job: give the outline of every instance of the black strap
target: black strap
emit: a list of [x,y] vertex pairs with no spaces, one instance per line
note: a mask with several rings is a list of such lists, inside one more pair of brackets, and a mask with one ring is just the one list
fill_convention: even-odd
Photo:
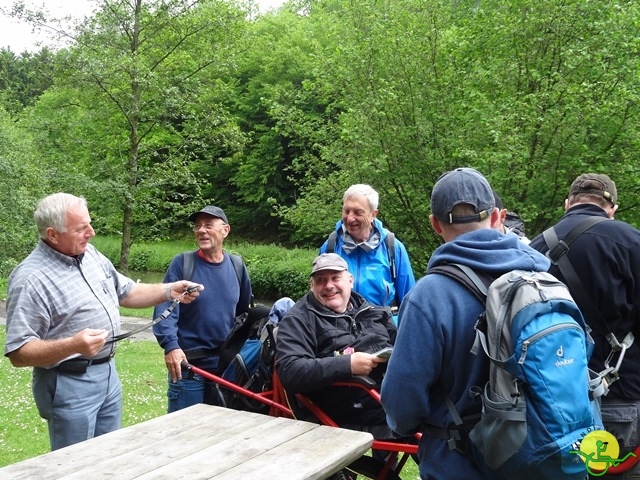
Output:
[[243,284],[242,283],[242,278],[244,266],[243,258],[238,255],[230,253],[225,251],[229,256],[230,260],[232,263],[238,279],[239,285]]
[[173,300],[173,301],[161,314],[150,322],[132,330],[128,332],[116,335],[112,338],[107,340],[104,344],[109,344],[117,342],[149,328],[158,323],[166,319],[171,313],[182,298],[181,296]]
[[586,311],[596,312],[596,323],[595,327],[602,336],[607,337],[613,333],[592,298],[588,294],[579,276],[575,270],[568,256],[570,246],[576,238],[595,225],[611,219],[600,216],[591,216],[578,224],[567,234],[563,240],[559,240],[556,232],[553,226],[543,232],[543,238],[548,248],[547,257],[558,267],[564,278],[570,292],[577,302]]
[[195,251],[185,252],[181,253],[182,258],[183,262],[183,279],[189,281],[192,279],[195,269],[195,255],[197,255],[197,250]]
[[395,260],[395,234],[389,230],[385,238],[385,242],[387,246],[388,253],[388,257],[390,266],[392,282],[396,283],[394,282],[397,276]]
[[590,228],[599,223],[610,220],[609,218],[598,216],[590,216],[579,223],[566,235],[564,239],[560,241],[553,226],[543,232],[543,237],[548,248],[547,257],[556,265],[558,261],[562,256],[566,256],[573,241]]
[[337,240],[337,232],[338,231],[334,230],[329,234],[329,236],[327,240],[327,253],[335,253],[335,247]]

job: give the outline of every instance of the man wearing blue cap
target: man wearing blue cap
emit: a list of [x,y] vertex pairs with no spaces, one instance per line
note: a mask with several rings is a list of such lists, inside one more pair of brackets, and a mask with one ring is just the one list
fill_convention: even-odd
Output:
[[[470,353],[475,337],[474,324],[485,307],[469,290],[457,281],[444,275],[429,274],[419,280],[403,301],[399,314],[400,329],[382,386],[382,400],[390,427],[399,434],[409,435],[419,431],[423,432],[418,454],[422,479],[470,480],[483,478],[471,458],[457,449],[450,450],[447,440],[456,428],[447,403],[447,396],[463,418],[479,418],[482,403],[471,398],[468,392],[472,386],[483,385],[488,381],[488,358]],[[492,189],[485,177],[472,168],[458,168],[441,176],[432,189],[430,222],[435,232],[446,242],[435,250],[429,261],[427,272],[438,264],[453,263],[465,265],[478,272],[484,272],[495,278],[514,269],[546,271],[550,265],[547,258],[530,248],[515,235],[505,235],[498,231],[499,211],[496,207]],[[466,439],[465,431],[459,431],[461,438]]]
[[[204,285],[209,292],[204,298],[201,293],[199,305],[180,305],[164,320],[154,325],[153,330],[158,342],[164,351],[168,375],[168,413],[205,401],[205,381],[197,374],[192,377],[180,366],[183,360],[214,374],[218,365],[220,347],[229,334],[236,316],[248,311],[252,296],[250,280],[242,258],[223,250],[223,242],[231,230],[227,217],[222,209],[216,206],[209,205],[189,216],[198,246],[197,252],[186,252],[175,257],[171,262],[165,275],[164,282],[172,282],[177,278],[186,277]],[[161,314],[169,304],[165,303],[156,307],[154,318]],[[206,403],[211,403],[216,399],[209,399]]]

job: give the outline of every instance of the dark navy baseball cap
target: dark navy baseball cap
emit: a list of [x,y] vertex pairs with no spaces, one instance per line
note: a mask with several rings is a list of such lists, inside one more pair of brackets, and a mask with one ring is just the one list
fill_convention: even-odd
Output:
[[[471,168],[459,168],[442,175],[436,182],[433,188],[431,198],[431,206],[432,214],[439,220],[450,224],[459,223],[469,223],[482,221],[490,216],[495,206],[495,200],[493,190],[485,177],[476,170]],[[476,215],[455,216],[451,212],[457,204],[467,204],[474,207]]]
[[216,206],[208,205],[201,210],[194,213],[189,216],[189,221],[195,221],[196,217],[200,214],[207,214],[219,218],[223,220],[225,224],[229,224],[228,220],[223,210]]

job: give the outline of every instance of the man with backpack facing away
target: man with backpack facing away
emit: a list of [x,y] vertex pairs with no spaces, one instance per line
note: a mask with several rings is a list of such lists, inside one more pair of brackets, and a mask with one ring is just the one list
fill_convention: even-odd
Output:
[[[489,361],[485,355],[476,356],[470,353],[475,339],[474,325],[486,306],[471,291],[456,280],[440,274],[430,274],[419,280],[403,301],[399,315],[400,326],[395,345],[382,386],[382,401],[390,428],[402,435],[409,435],[419,431],[423,432],[418,453],[421,479],[450,480],[471,480],[483,478],[473,459],[464,451],[467,432],[458,430],[451,413],[452,408],[472,426],[479,418],[482,404],[468,394],[473,386],[485,386],[489,378]],[[446,241],[431,256],[428,269],[448,263],[462,264],[478,272],[485,272],[494,278],[516,269],[543,272],[549,268],[549,260],[529,247],[515,235],[505,235],[496,229],[500,217],[491,186],[479,172],[470,168],[458,168],[441,176],[432,190],[430,219],[433,230]],[[459,438],[458,442],[448,441],[452,438]]]
[[374,305],[398,307],[404,297],[416,282],[405,246],[397,239],[393,233],[384,228],[382,222],[377,219],[379,195],[370,185],[356,184],[348,188],[343,196],[342,219],[336,223],[335,229],[321,247],[319,253],[335,253],[345,259],[354,278],[353,289]]
[[[219,362],[220,348],[232,329],[236,316],[248,311],[252,297],[250,280],[242,258],[223,250],[223,242],[231,228],[223,209],[209,205],[188,217],[194,224],[193,229],[199,249],[195,252],[187,252],[178,255],[171,261],[163,282],[172,282],[184,275],[210,289],[208,296],[200,296],[199,305],[178,305],[166,319],[154,325],[153,330],[159,344],[165,351],[165,361],[168,371],[168,413],[199,403],[215,403],[215,399],[205,398],[205,381],[197,375],[193,378],[182,366],[182,360],[214,374]],[[169,303],[158,305],[154,312],[154,318],[161,314]]]
[[[553,228],[532,240],[531,247],[550,256],[555,262],[548,271],[566,284],[592,330],[595,348],[589,364],[593,371],[602,372],[609,354],[616,352],[608,364],[615,366],[620,356],[618,344],[623,344],[627,347],[616,376],[608,378],[610,391],[602,400],[602,417],[605,428],[617,438],[621,451],[620,458],[637,446],[640,420],[640,345],[638,341],[640,320],[640,231],[623,222],[612,220],[618,207],[616,185],[607,175],[588,173],[577,177],[571,185],[568,197],[565,201],[565,214]],[[635,478],[640,469],[637,465],[634,469],[614,478]],[[553,248],[560,240],[570,245],[560,244],[558,249]],[[550,253],[547,239],[553,244]]]

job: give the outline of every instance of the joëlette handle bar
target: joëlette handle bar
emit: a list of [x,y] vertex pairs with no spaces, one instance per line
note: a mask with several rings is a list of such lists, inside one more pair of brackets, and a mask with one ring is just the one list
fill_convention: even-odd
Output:
[[221,386],[229,389],[251,399],[262,403],[268,406],[279,410],[288,416],[292,415],[291,411],[288,407],[274,401],[258,393],[253,392],[211,373],[194,366],[183,360],[182,367],[207,379]]
[[[380,394],[375,388],[376,382],[368,376],[356,375],[349,380],[343,381],[338,381],[331,384],[335,387],[344,387],[357,388],[363,390],[380,404]],[[384,440],[374,439],[372,449],[396,452],[407,454],[417,454],[418,448],[418,444],[413,444],[390,440]],[[333,427],[339,427],[339,425],[304,394],[295,394],[298,401],[308,409],[322,424]],[[413,437],[419,442],[422,434],[417,432]]]

